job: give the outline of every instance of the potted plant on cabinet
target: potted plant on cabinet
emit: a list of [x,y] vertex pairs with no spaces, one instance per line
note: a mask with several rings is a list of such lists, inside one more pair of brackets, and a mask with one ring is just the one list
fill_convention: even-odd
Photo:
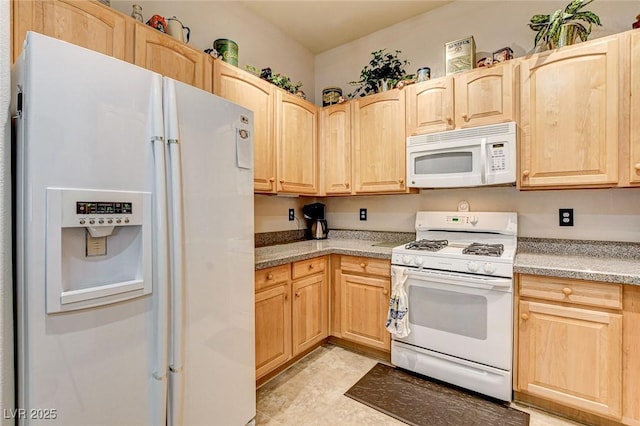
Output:
[[402,52],[397,50],[393,53],[387,52],[385,48],[377,51],[372,52],[373,57],[369,63],[361,71],[360,80],[349,82],[350,85],[359,86],[348,96],[351,98],[362,96],[387,90],[393,88],[401,81],[413,78],[415,76],[406,74],[405,68],[409,63],[406,59],[402,60],[397,56]]
[[592,25],[596,25],[601,26],[600,18],[593,12],[583,10],[583,8],[595,0],[573,0],[563,9],[558,9],[549,15],[541,14],[534,15],[530,20],[529,26],[532,30],[537,31],[534,44],[534,49],[542,49],[540,50],[552,49],[575,43],[578,38],[582,41],[586,41],[592,30]]

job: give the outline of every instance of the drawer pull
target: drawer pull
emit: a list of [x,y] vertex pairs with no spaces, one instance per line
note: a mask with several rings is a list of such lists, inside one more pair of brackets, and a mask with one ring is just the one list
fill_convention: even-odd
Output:
[[522,320],[527,321],[529,319],[529,315],[527,313],[523,313],[521,316]]
[[572,289],[567,287],[566,287],[562,289],[562,293],[566,296],[568,296],[572,294]]
[[314,265],[313,264],[309,264],[308,268],[309,270],[313,270],[314,269]]
[[271,273],[267,275],[266,278],[268,280],[272,280],[274,278],[273,273],[272,275]]
[[360,267],[363,268],[365,268],[367,266],[366,263],[362,262],[361,264],[360,262]]

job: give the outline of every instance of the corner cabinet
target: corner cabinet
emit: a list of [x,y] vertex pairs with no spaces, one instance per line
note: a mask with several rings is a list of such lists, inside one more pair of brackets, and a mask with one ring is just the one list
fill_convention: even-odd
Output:
[[353,150],[354,190],[355,194],[368,193],[407,193],[406,179],[405,94],[403,90],[395,89],[357,99],[352,103],[353,111]]
[[314,195],[318,192],[318,183],[317,170],[318,166],[317,125],[317,107],[312,103],[290,94],[281,90],[277,90],[276,97],[276,141],[277,193],[307,194]]
[[214,61],[213,93],[253,111],[254,135],[254,191],[260,193],[276,193],[275,136],[275,125],[274,121],[275,113],[275,87],[270,83],[256,76],[250,74],[232,65],[219,61]]
[[85,1],[48,0],[12,0],[12,27],[13,61],[17,59],[22,50],[22,47],[27,31],[33,31],[62,40],[120,59],[131,61],[133,53],[132,49],[128,49],[127,40],[132,40],[131,32],[133,20],[129,20],[123,15],[97,2]]
[[620,113],[619,109],[620,73],[619,55],[620,37],[612,36],[536,55],[521,62],[520,69],[521,92],[520,113],[520,176],[518,180],[520,188],[605,187],[617,186],[618,178],[618,154]]
[[622,376],[623,348],[622,285],[569,279],[521,275],[519,279],[518,365],[517,386],[521,392],[591,413],[616,419],[622,419]]
[[134,64],[171,78],[210,92],[212,83],[211,74],[212,61],[211,57],[167,35],[141,23],[135,23],[135,43]]
[[352,172],[351,103],[346,102],[321,109],[320,114],[320,145],[321,165],[320,170],[322,183],[321,188],[322,192],[327,195],[349,195],[352,191]]

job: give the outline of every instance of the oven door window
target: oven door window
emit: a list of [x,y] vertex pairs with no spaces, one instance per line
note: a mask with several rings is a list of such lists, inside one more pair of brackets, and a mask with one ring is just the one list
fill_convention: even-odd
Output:
[[427,154],[414,157],[414,169],[416,175],[433,175],[448,174],[471,173],[473,170],[473,153],[469,151],[465,152],[447,152]]
[[410,301],[409,322],[414,325],[466,337],[482,340],[487,340],[487,300],[483,295],[465,294],[438,289],[410,286],[408,296]]

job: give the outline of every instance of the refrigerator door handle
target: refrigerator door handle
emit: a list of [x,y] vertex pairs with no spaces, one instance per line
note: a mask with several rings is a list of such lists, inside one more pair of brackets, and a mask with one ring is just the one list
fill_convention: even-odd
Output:
[[154,221],[153,233],[155,249],[154,264],[155,286],[155,321],[156,325],[155,356],[152,375],[157,384],[152,388],[155,412],[153,416],[156,420],[155,424],[165,424],[167,409],[167,373],[169,338],[168,322],[169,302],[169,246],[167,232],[168,227],[167,216],[167,198],[165,156],[165,147],[163,135],[162,88],[162,76],[155,74],[153,78],[151,101],[150,133],[153,155],[154,203],[153,207]]
[[171,291],[172,309],[170,330],[172,343],[170,353],[169,368],[170,372],[169,387],[169,398],[168,425],[183,425],[183,372],[183,362],[184,340],[183,334],[184,320],[184,293],[183,270],[184,266],[183,257],[184,238],[183,231],[183,204],[182,185],[181,156],[179,138],[179,127],[175,85],[174,81],[164,77],[164,112],[165,134],[167,139],[168,161],[168,181],[170,201],[169,206],[170,224],[169,229],[171,252]]

